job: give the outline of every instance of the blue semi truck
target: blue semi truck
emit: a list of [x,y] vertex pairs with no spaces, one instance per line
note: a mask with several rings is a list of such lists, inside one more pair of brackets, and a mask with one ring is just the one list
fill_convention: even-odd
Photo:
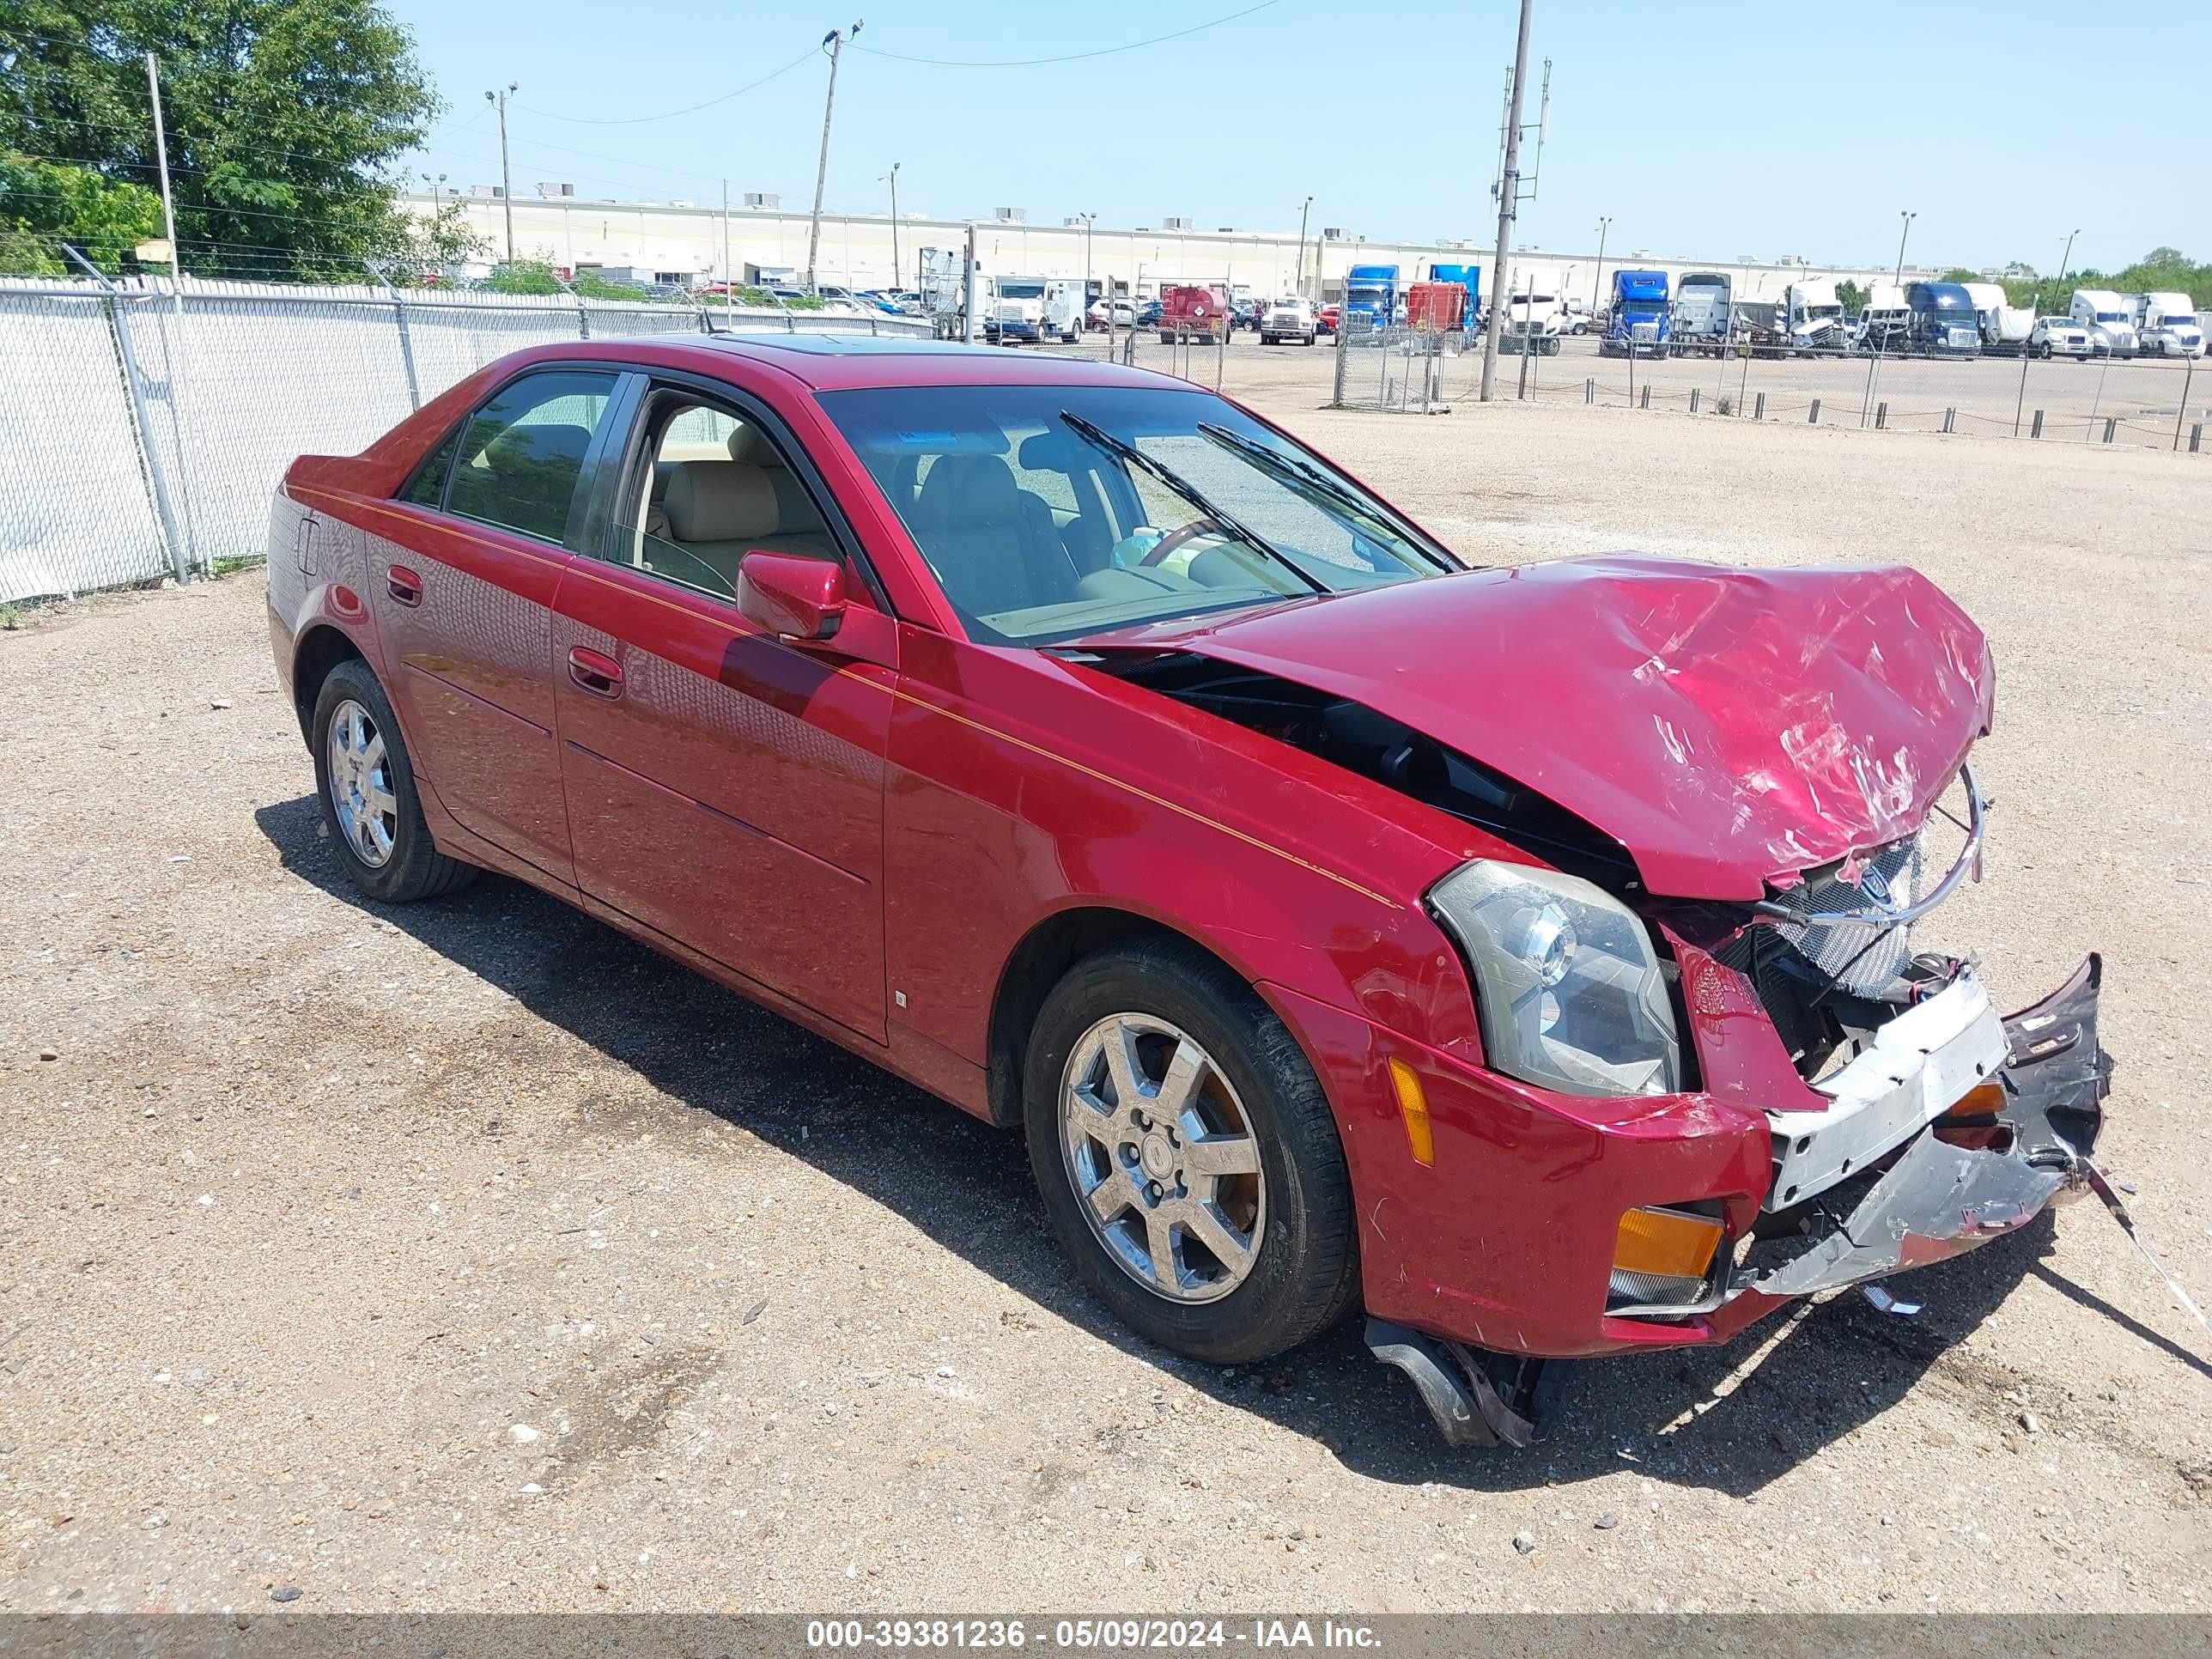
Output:
[[1455,283],[1465,287],[1467,296],[1464,315],[1466,332],[1470,336],[1475,331],[1480,307],[1480,270],[1478,265],[1431,263],[1430,269],[1430,281],[1444,283]]
[[1613,275],[1610,315],[1599,346],[1601,355],[1650,358],[1667,356],[1671,337],[1668,277],[1662,270],[1617,269]]
[[1362,321],[1368,329],[1385,329],[1396,321],[1400,300],[1398,265],[1352,265],[1346,273],[1341,324],[1347,332],[1359,331]]

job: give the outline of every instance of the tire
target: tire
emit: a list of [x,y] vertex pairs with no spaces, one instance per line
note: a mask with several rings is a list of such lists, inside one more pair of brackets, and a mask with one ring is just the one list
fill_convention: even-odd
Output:
[[[423,819],[410,760],[398,720],[374,672],[358,658],[342,660],[330,671],[317,695],[310,730],[319,798],[325,826],[351,882],[367,897],[391,903],[404,903],[457,891],[478,876],[477,867],[439,853]],[[363,769],[333,784],[335,750],[363,757]],[[342,815],[338,803],[342,794],[362,803],[362,812]],[[390,800],[386,811],[374,811],[379,793]]]
[[[1340,1320],[1358,1301],[1359,1259],[1350,1182],[1334,1121],[1319,1082],[1294,1038],[1251,988],[1224,966],[1180,940],[1151,940],[1103,950],[1076,963],[1048,995],[1033,1027],[1024,1066],[1024,1120],[1032,1167],[1052,1227],[1086,1287],[1127,1325],[1158,1344],[1201,1362],[1226,1365],[1249,1364],[1297,1346]],[[1155,1027],[1136,1043],[1141,1064],[1164,1073],[1164,1055],[1193,1043],[1208,1063],[1194,1097],[1207,1135],[1228,1143],[1238,1121],[1255,1156],[1253,1173],[1215,1177],[1183,1165],[1191,1151],[1188,1113],[1172,1125],[1153,1119],[1135,1154],[1069,1128],[1071,1061],[1095,1053],[1093,1099],[1113,1092],[1099,1031],[1123,1018]],[[1186,1184],[1160,1210],[1209,1212],[1231,1222],[1227,1241],[1257,1237],[1247,1259],[1216,1256],[1186,1228],[1170,1250],[1177,1290],[1162,1290],[1149,1253],[1146,1194]],[[1095,1176],[1097,1191],[1122,1182],[1129,1202],[1097,1224],[1077,1181]],[[1123,1131],[1103,1116],[1094,1121],[1113,1137]],[[1150,1176],[1172,1159],[1163,1184]]]

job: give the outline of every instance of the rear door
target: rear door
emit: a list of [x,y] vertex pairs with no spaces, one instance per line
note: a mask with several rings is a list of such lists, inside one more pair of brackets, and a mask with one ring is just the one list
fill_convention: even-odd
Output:
[[371,538],[369,586],[392,684],[418,776],[462,827],[568,885],[575,881],[554,724],[550,643],[551,604],[568,562],[572,524],[580,523],[585,465],[603,434],[620,375],[605,369],[534,368],[506,384],[454,428],[405,487],[397,502],[416,523],[404,542]]
[[[562,763],[580,883],[587,896],[796,1002],[880,1042],[886,1038],[882,893],[884,763],[895,678],[888,645],[873,661],[855,653],[854,640],[891,638],[890,618],[869,590],[859,548],[794,439],[761,404],[687,382],[659,380],[644,391],[620,446],[611,441],[599,463],[592,530],[558,591],[552,633]],[[759,632],[735,607],[738,567],[754,547],[843,562],[852,602],[871,614],[848,617],[834,649],[787,642]]]

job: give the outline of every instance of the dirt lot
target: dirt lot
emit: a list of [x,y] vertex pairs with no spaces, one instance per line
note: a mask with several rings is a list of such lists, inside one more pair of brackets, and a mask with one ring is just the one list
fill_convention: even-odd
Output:
[[[351,896],[319,835],[307,759],[268,661],[258,576],[79,605],[0,638],[0,1610],[249,1608],[400,1607],[966,1608],[2201,1608],[2212,1595],[2212,1370],[2206,1337],[2175,1310],[2101,1211],[2079,1206],[1978,1254],[1899,1282],[1926,1310],[1887,1318],[1854,1293],[1813,1309],[1735,1385],[1779,1321],[1727,1348],[1583,1367],[1549,1445],[1518,1458],[1446,1454],[1402,1381],[1370,1359],[1350,1328],[1243,1374],[1191,1366],[1127,1338],[1081,1297],[1047,1236],[1018,1146],[532,892],[495,879],[446,902],[388,913]],[[1407,503],[1471,556],[1516,561],[1627,547],[1764,563],[1910,560],[1983,619],[2001,662],[2000,722],[1982,760],[1999,805],[1990,877],[1936,921],[2016,1002],[2044,991],[2092,944],[2107,951],[2106,1039],[2123,1063],[2106,1146],[2157,1248],[2198,1287],[2212,1280],[2212,1157],[2202,1103],[2212,957],[2212,463],[2142,452],[1822,430],[1579,407],[1468,408],[1442,420],[1316,413],[1322,352],[1251,394]]]

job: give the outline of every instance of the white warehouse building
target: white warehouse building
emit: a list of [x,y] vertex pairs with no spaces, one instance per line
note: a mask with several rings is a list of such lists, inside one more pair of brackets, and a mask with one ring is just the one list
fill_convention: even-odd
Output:
[[[1316,228],[1302,242],[1297,229],[1198,228],[1188,218],[1164,216],[1157,225],[1123,228],[1071,219],[1050,225],[1030,223],[1024,210],[1004,207],[974,221],[901,214],[895,234],[889,215],[823,214],[817,281],[856,289],[916,288],[922,251],[960,252],[973,224],[980,266],[989,274],[1091,278],[1118,294],[1154,298],[1163,283],[1227,283],[1236,294],[1265,297],[1300,289],[1323,301],[1340,297],[1345,272],[1355,264],[1395,264],[1412,281],[1437,262],[1481,267],[1486,297],[1493,286],[1490,245],[1474,240],[1373,240],[1345,228]],[[544,260],[563,270],[595,270],[628,280],[686,284],[718,280],[763,283],[804,279],[809,235],[809,212],[785,208],[775,195],[745,195],[727,210],[687,202],[592,200],[574,195],[570,185],[548,184],[512,200],[514,257]],[[1672,281],[1693,270],[1729,275],[1738,299],[1775,299],[1790,283],[1811,278],[1888,282],[1893,268],[1819,264],[1792,258],[1699,259],[1608,246],[1606,272],[1625,266],[1665,270]],[[1530,246],[1514,254],[1513,288],[1589,301],[1600,298],[1597,252],[1559,252]],[[457,200],[495,259],[505,257],[508,204],[492,186],[464,193],[406,197],[408,207],[425,218]],[[1908,265],[1907,280],[1930,273]]]

